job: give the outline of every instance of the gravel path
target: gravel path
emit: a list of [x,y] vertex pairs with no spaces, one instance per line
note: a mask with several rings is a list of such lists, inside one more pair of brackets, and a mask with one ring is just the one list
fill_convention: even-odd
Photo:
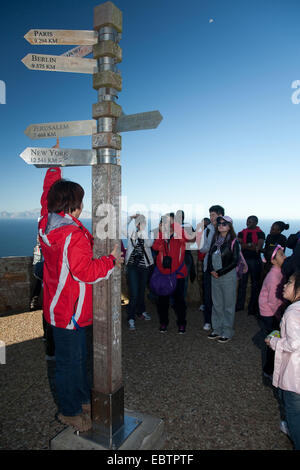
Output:
[[[148,310],[152,315],[152,321],[137,321],[137,328],[135,332],[127,330],[125,308],[122,315],[123,321],[123,377],[125,392],[125,408],[163,418],[165,422],[166,439],[164,449],[171,450],[198,450],[235,449],[246,450],[292,449],[291,441],[279,430],[280,415],[274,389],[261,378],[261,337],[256,319],[241,311],[236,314],[236,333],[232,341],[223,345],[207,339],[207,332],[202,330],[202,314],[194,307],[189,307],[187,331],[185,335],[178,335],[173,311],[170,312],[169,333],[161,334],[158,330],[158,321],[154,306],[149,303]],[[0,339],[6,342],[6,365],[0,365],[0,385],[1,389],[0,412],[0,449],[49,449],[49,441],[65,427],[55,420],[57,410],[49,384],[52,379],[55,363],[45,360],[41,310],[22,314],[0,317]]]

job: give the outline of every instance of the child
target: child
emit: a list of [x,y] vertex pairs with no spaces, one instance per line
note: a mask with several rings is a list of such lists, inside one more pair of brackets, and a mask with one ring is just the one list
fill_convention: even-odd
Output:
[[281,322],[280,337],[268,337],[265,341],[275,352],[275,358],[273,380],[273,385],[279,388],[285,411],[290,436],[294,444],[295,450],[300,450],[300,272],[296,272],[290,277],[288,282],[284,286],[283,295],[284,299],[290,301],[291,305],[286,309]]
[[[270,265],[271,267],[264,281],[259,297],[260,318],[262,325],[262,331],[265,337],[273,331],[273,330],[278,329],[281,316],[280,312],[283,302],[282,294],[283,282],[283,275],[281,271],[281,267],[286,257],[280,244],[275,246],[271,246],[265,250],[264,255],[267,265]],[[274,352],[268,348],[264,351],[265,357],[263,368],[263,372],[265,376],[271,378],[274,366]]]

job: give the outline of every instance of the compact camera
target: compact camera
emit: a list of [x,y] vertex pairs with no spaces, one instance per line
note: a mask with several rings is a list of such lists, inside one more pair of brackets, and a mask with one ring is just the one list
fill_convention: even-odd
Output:
[[162,262],[163,268],[167,269],[171,269],[172,263],[172,258],[169,256],[164,256],[163,259],[163,264]]

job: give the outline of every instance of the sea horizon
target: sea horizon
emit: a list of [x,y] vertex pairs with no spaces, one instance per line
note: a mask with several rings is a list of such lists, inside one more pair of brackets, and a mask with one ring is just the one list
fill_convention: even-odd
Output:
[[[36,245],[37,235],[37,219],[23,218],[0,218],[0,257],[28,256],[32,256],[34,247]],[[300,219],[294,219],[292,220],[284,220],[284,222],[290,225],[289,229],[282,232],[287,238],[291,234],[295,233],[300,230]],[[259,227],[263,230],[266,236],[268,235],[272,224],[276,219],[264,219],[260,218],[258,223]],[[234,228],[237,233],[246,227],[246,219],[234,219]],[[82,218],[81,221],[86,228],[90,231],[92,230],[92,218]],[[149,231],[155,229],[158,223],[158,220],[154,220],[149,228]],[[127,240],[126,237],[122,238],[125,248],[127,247]],[[196,223],[187,219],[187,221],[195,227]],[[287,249],[286,254],[290,255],[291,251]]]

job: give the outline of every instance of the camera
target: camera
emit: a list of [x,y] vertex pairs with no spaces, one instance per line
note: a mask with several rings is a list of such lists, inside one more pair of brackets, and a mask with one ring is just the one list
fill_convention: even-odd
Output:
[[163,259],[163,264],[162,262],[163,268],[167,269],[171,269],[172,263],[172,258],[169,256],[164,256]]

